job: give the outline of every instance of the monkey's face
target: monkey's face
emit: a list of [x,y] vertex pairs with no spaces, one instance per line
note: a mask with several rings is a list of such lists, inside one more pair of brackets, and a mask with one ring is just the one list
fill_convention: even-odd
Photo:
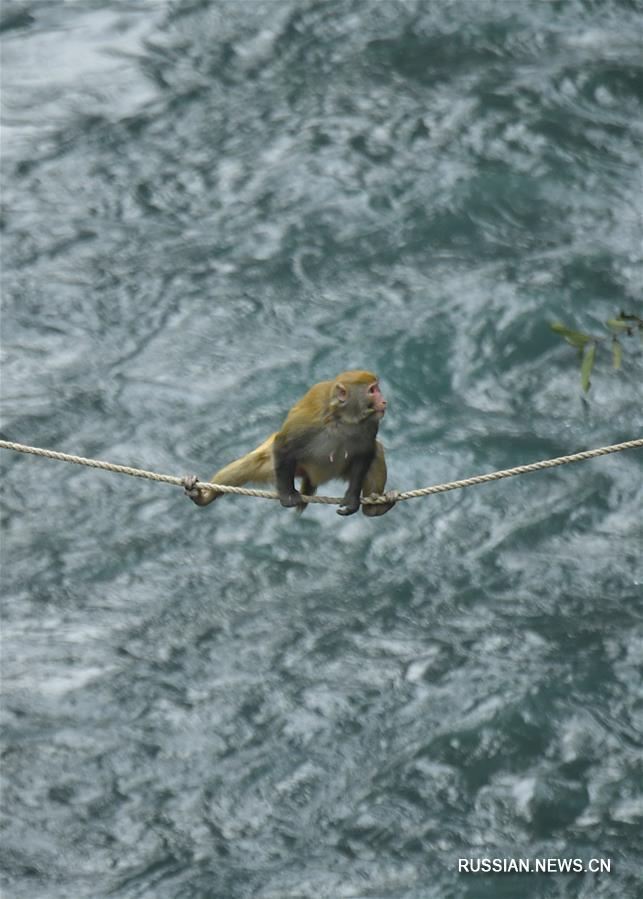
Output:
[[382,418],[386,412],[387,402],[383,395],[377,381],[368,387],[367,394],[368,405],[373,409],[378,418]]
[[385,413],[387,403],[381,391],[376,377],[371,373],[359,371],[351,371],[339,376],[333,384],[331,404],[331,409],[337,410],[338,417],[345,422],[351,422],[355,423],[367,420],[380,420]]

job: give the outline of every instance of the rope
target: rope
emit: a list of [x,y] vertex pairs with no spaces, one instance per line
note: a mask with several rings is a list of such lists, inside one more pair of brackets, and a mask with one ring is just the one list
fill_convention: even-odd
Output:
[[[643,437],[612,445],[519,466],[486,474],[395,494],[395,500],[401,501],[472,486],[597,457],[637,447],[643,447]],[[150,471],[69,454],[25,445],[0,439],[0,449],[9,449],[14,451],[77,464],[178,486],[183,486],[183,479],[176,476],[160,474]],[[256,497],[275,500],[279,495],[274,492],[197,481],[196,486],[214,489],[218,492]],[[343,498],[322,496],[301,496],[306,503],[333,504],[339,505],[343,503]],[[391,499],[384,497],[362,498],[362,504],[384,504]]]

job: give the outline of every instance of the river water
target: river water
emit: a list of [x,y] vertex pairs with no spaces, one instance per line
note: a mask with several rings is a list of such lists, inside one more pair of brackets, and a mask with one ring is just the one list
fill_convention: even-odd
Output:
[[[590,393],[581,398],[577,353],[549,329],[554,320],[600,335],[619,310],[641,315],[643,11],[637,0],[343,0],[127,0],[5,0],[2,11],[3,153],[3,436],[11,440],[176,474],[211,472],[264,439],[309,385],[351,367],[377,371],[390,406],[381,428],[391,485],[404,490],[641,436],[641,349],[626,335],[622,371],[613,371],[608,342],[599,345]],[[169,486],[3,452],[3,886],[6,899],[343,899],[517,899],[539,897],[638,899],[643,893],[643,609],[641,452],[632,452],[403,504],[381,519],[339,518],[332,507],[312,506],[300,520],[274,502],[228,497],[202,511]],[[465,873],[458,859],[603,860],[611,873]]]

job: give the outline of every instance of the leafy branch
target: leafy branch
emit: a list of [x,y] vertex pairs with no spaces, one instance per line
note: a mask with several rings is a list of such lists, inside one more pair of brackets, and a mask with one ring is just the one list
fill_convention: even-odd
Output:
[[589,390],[596,357],[597,347],[601,345],[610,345],[613,369],[621,369],[623,357],[623,348],[622,339],[633,337],[639,332],[643,338],[643,318],[633,314],[621,311],[617,317],[606,320],[605,325],[608,330],[608,335],[592,335],[569,328],[561,323],[554,323],[550,325],[551,329],[562,336],[568,343],[579,350],[581,361],[580,371],[581,377],[581,385],[584,392]]

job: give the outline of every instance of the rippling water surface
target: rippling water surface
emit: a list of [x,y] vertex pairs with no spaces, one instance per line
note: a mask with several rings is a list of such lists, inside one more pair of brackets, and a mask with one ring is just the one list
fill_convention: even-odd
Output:
[[[279,0],[4,1],[3,8],[3,433],[8,439],[178,474],[206,475],[266,437],[309,384],[353,366],[378,371],[391,407],[382,427],[392,486],[410,488],[641,436],[641,350],[631,349],[618,373],[601,347],[588,403],[581,402],[575,353],[548,329],[555,319],[598,333],[617,311],[641,312],[643,13],[636,0],[465,0],[428,2]],[[174,488],[3,452],[3,878],[7,898],[334,899],[515,899],[519,897],[639,898],[643,893],[641,454],[633,452],[403,505],[380,520],[339,519],[331,508],[311,507],[300,521],[274,503],[238,498],[197,510]],[[485,858],[611,859],[612,874],[461,874],[457,859]]]

